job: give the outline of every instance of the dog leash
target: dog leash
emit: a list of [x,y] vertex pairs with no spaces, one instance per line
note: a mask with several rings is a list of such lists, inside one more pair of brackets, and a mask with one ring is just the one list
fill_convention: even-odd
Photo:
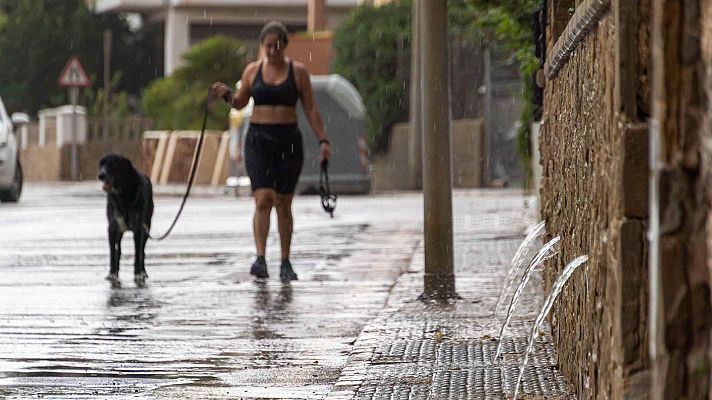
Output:
[[319,191],[321,198],[321,205],[325,212],[329,214],[331,218],[333,218],[333,214],[336,207],[337,195],[331,193],[328,176],[328,160],[324,159],[321,163],[319,178]]
[[194,182],[198,165],[202,151],[203,142],[206,129],[209,110],[208,106],[212,95],[212,90],[209,90],[208,96],[205,101],[204,106],[204,112],[201,130],[196,149],[196,154],[193,160],[185,193],[183,196],[181,204],[177,213],[173,221],[168,229],[164,234],[157,237],[152,236],[148,231],[146,233],[148,238],[154,241],[162,241],[169,235],[177,223],[178,220],[181,215]]

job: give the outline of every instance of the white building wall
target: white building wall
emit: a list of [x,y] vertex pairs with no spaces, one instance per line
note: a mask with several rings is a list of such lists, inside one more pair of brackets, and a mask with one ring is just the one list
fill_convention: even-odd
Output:
[[171,75],[175,69],[181,65],[183,53],[187,51],[190,47],[190,20],[187,11],[170,7],[166,13],[165,26],[164,59],[164,68],[166,76]]

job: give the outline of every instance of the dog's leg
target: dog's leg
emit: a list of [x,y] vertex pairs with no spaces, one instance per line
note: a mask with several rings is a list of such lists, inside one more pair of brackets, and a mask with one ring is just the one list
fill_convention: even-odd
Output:
[[145,270],[145,248],[147,240],[147,235],[143,229],[134,230],[135,259],[134,262],[134,280],[137,285],[143,285],[148,276]]
[[118,281],[118,278],[120,261],[121,253],[121,245],[122,233],[115,224],[110,224],[108,231],[109,242],[110,250],[110,273],[106,280]]

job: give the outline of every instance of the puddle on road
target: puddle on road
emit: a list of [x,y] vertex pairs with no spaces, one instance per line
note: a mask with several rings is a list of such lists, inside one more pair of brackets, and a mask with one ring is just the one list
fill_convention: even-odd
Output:
[[[42,274],[16,273],[17,287],[13,291],[28,290],[33,303],[23,302],[23,311],[5,310],[10,319],[0,330],[11,328],[14,336],[0,339],[1,354],[0,385],[13,396],[41,394],[55,398],[166,394],[171,398],[186,392],[186,398],[205,398],[199,393],[239,393],[246,396],[280,398],[293,395],[303,398],[324,397],[335,381],[370,310],[380,307],[385,290],[379,287],[356,289],[377,291],[376,300],[355,301],[346,291],[353,291],[356,283],[344,283],[352,273],[366,274],[363,266],[372,259],[383,259],[383,254],[371,254],[373,245],[359,234],[369,230],[367,223],[302,232],[303,251],[295,252],[296,267],[301,280],[292,285],[278,282],[278,264],[271,264],[271,280],[261,283],[253,282],[248,275],[249,265],[235,265],[248,259],[244,244],[235,245],[236,251],[203,252],[194,245],[182,248],[176,245],[161,253],[151,252],[147,255],[148,283],[145,288],[136,288],[131,279],[133,263],[130,246],[122,258],[121,276],[123,284],[113,287],[102,279],[108,269],[108,257],[103,248],[93,254],[77,255],[75,249],[61,253],[15,255],[18,261]],[[216,235],[220,250],[224,250],[225,236]],[[351,263],[347,259],[362,252],[366,255]],[[14,341],[22,345],[5,347]],[[17,322],[31,314],[27,322]],[[189,236],[180,236],[182,244]],[[236,285],[232,279],[243,281]]]
[[87,375],[83,376],[77,375],[44,375],[39,377],[23,376],[4,378],[0,378],[0,393],[10,398],[25,399],[42,397],[76,399],[82,397],[129,395],[134,398],[140,393],[144,395],[163,388],[188,385],[201,385],[208,381],[216,381],[216,377],[177,378],[155,377],[121,375],[93,376]]

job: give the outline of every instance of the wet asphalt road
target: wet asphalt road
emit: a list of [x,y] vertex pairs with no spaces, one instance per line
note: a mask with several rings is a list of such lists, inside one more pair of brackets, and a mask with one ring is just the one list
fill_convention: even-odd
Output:
[[[295,230],[292,261],[300,280],[289,285],[278,282],[279,257],[275,224],[269,240],[267,258],[271,279],[256,284],[247,273],[254,254],[251,230],[252,199],[200,194],[189,201],[181,221],[167,241],[147,245],[148,285],[140,289],[132,282],[133,244],[130,234],[124,237],[120,287],[105,281],[109,263],[104,200],[97,183],[78,185],[28,185],[19,205],[0,204],[0,398],[112,399],[125,398],[193,398],[197,399],[274,398],[324,398],[335,383],[363,326],[383,308],[391,286],[407,265],[422,234],[422,197],[417,194],[363,197],[340,197],[335,219],[329,219],[320,209],[318,197],[298,197],[295,202]],[[153,231],[158,234],[166,228],[179,204],[177,197],[157,197]]]

